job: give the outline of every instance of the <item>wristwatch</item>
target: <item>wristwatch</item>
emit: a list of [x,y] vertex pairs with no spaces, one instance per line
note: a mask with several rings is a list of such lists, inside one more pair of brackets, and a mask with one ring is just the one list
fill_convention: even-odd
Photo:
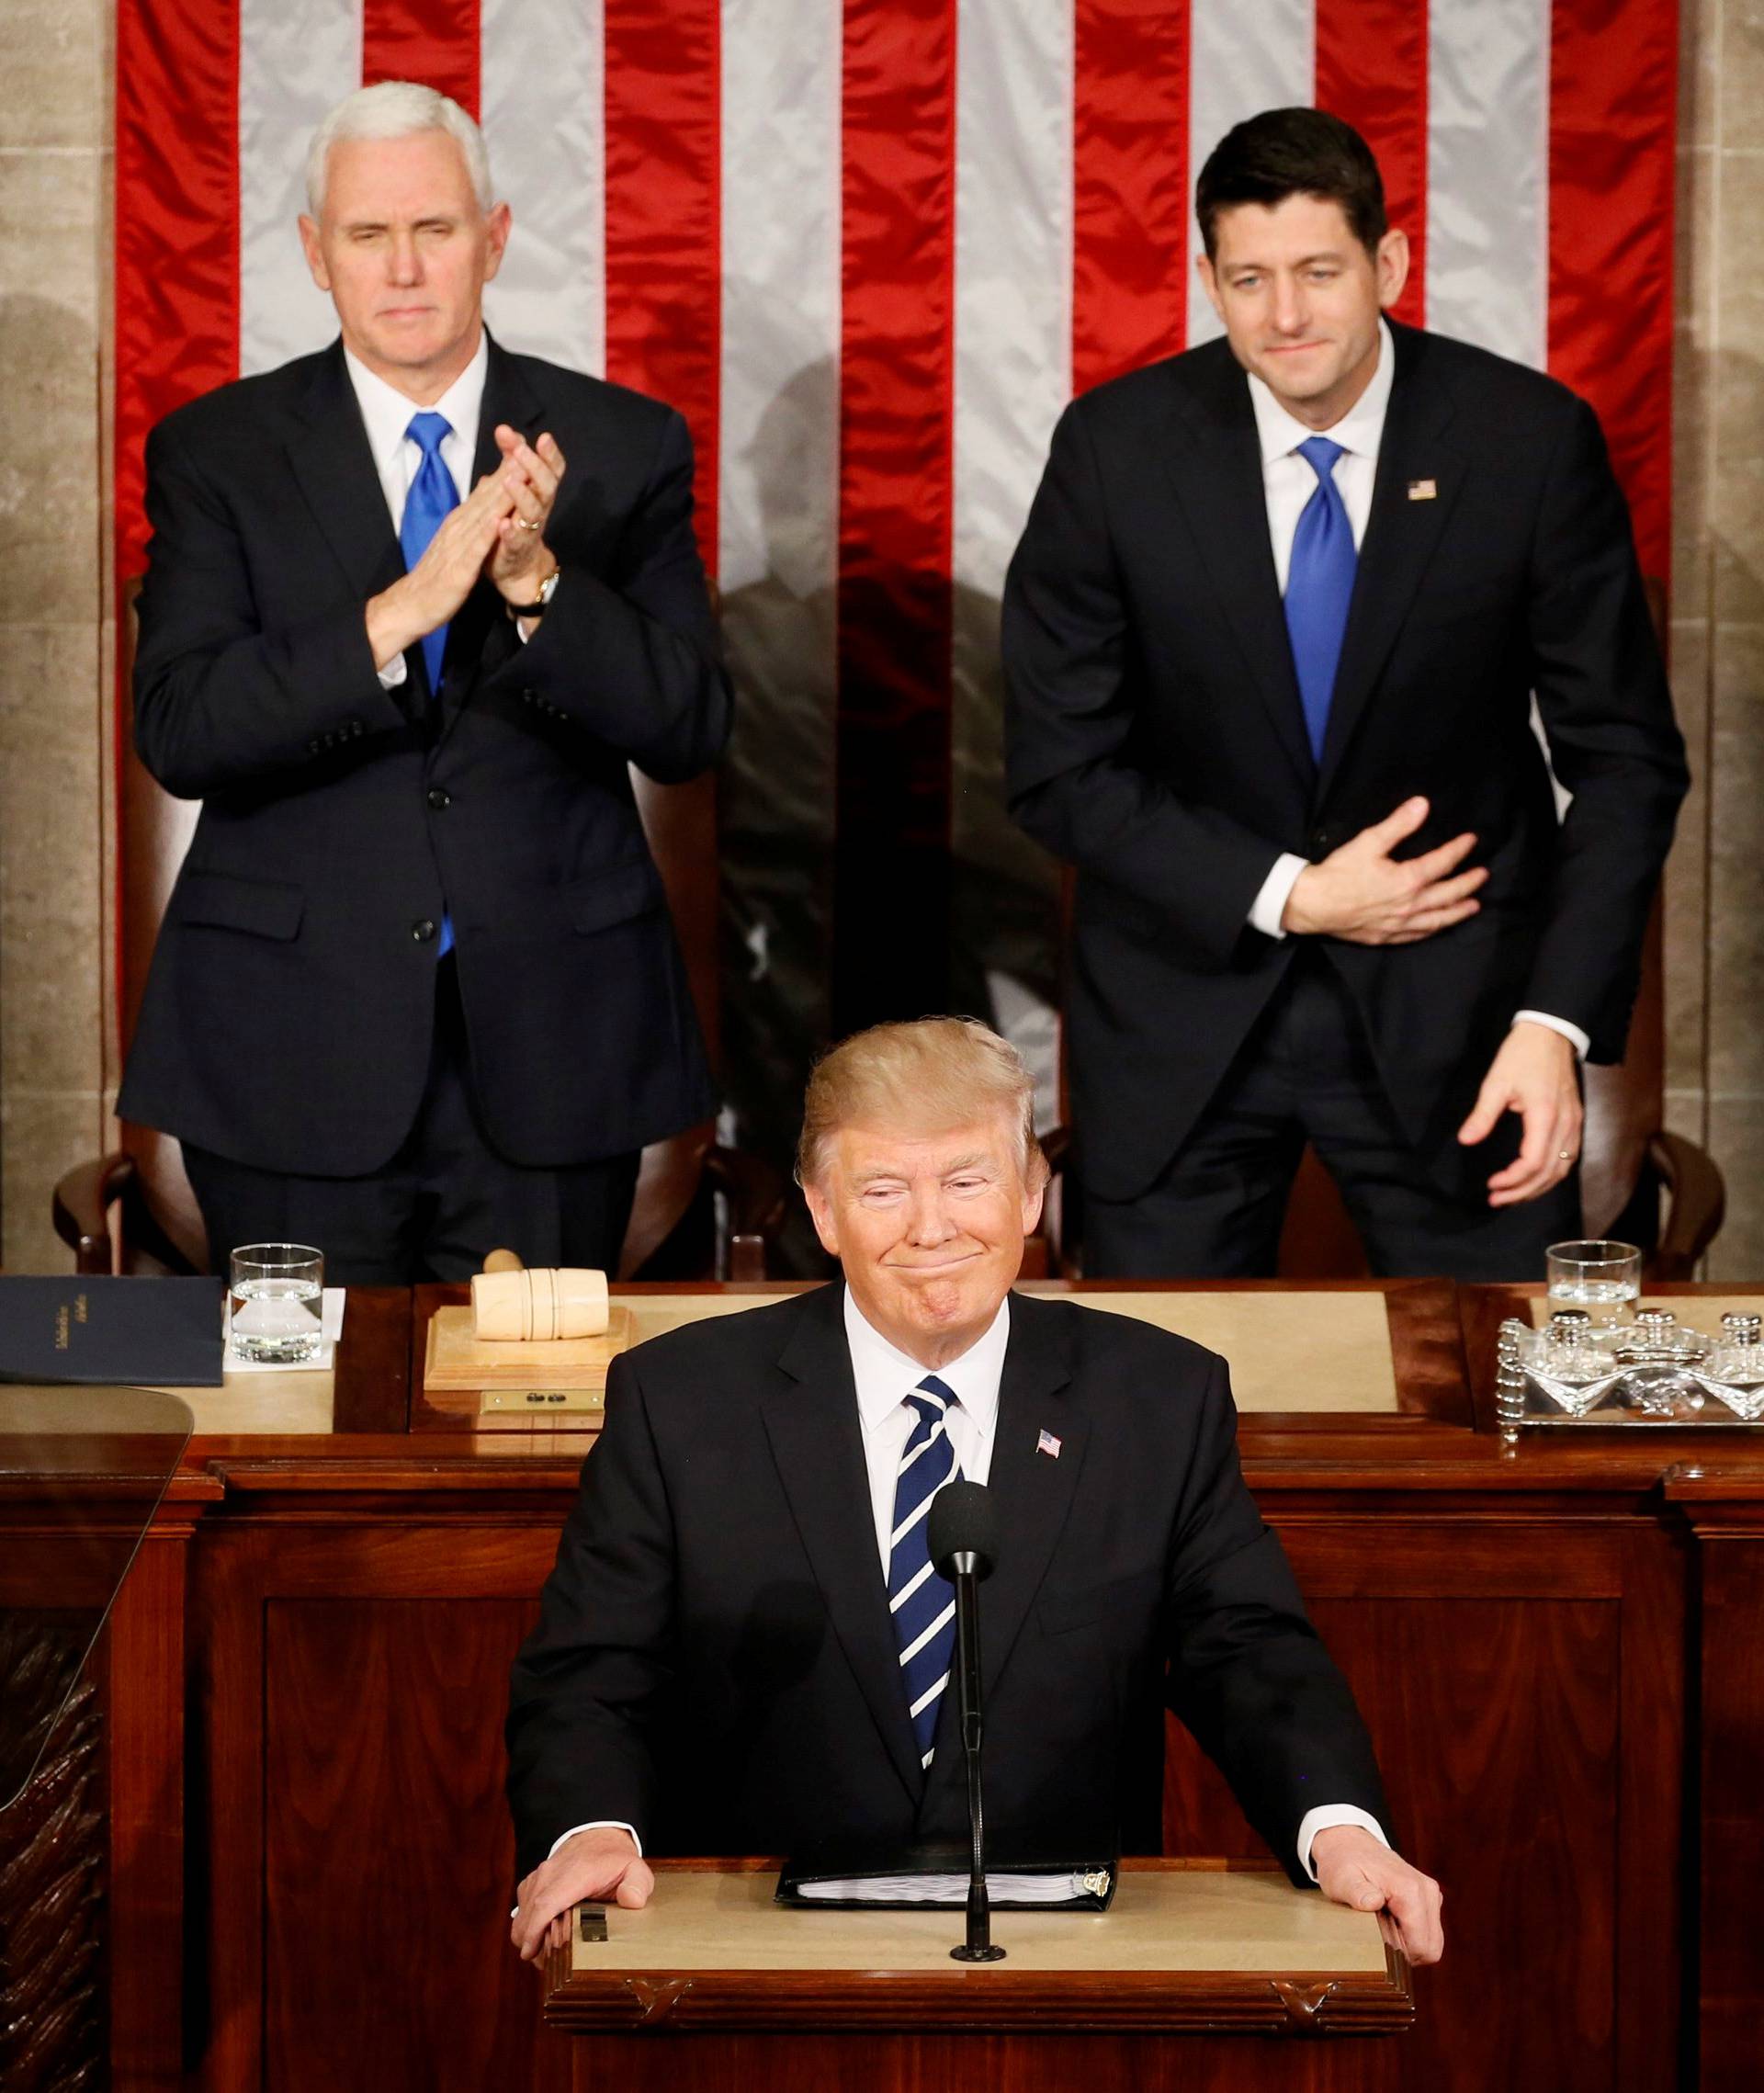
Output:
[[560,576],[560,567],[555,567],[540,586],[536,601],[527,605],[507,605],[508,615],[514,619],[538,617],[548,606],[555,594]]

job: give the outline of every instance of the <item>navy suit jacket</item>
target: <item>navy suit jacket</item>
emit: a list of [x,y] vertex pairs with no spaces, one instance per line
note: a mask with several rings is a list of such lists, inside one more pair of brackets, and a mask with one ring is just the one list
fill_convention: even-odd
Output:
[[150,565],[141,598],[135,692],[137,748],[166,789],[204,804],[159,937],[119,1107],[123,1114],[257,1167],[346,1177],[382,1167],[410,1130],[426,1083],[434,1035],[436,924],[451,914],[476,1098],[495,1147],[515,1163],[558,1167],[636,1149],[708,1114],[711,1089],[680,957],[629,784],[629,763],[662,781],[688,778],[720,754],[732,707],[692,526],[692,457],[684,421],[666,405],[491,344],[474,478],[496,466],[495,424],[557,437],[568,469],[547,535],[563,578],[531,642],[524,647],[493,587],[482,579],[449,625],[439,707],[415,645],[401,689],[381,687],[365,632],[364,605],[404,571],[340,345],[208,394],[166,418],[147,445]]
[[[1305,728],[1271,547],[1259,443],[1246,376],[1223,339],[1128,375],[1073,402],[1056,430],[1046,470],[1007,581],[1003,613],[1009,786],[1013,812],[1030,834],[1078,867],[1070,990],[1073,1110],[1086,1182],[1109,1199],[1142,1193],[1175,1155],[1303,945],[1326,951],[1363,1013],[1385,1091],[1417,1150],[1479,1205],[1490,1154],[1458,1149],[1454,1135],[1516,1011],[1538,1008],[1581,1026],[1598,1061],[1622,1058],[1649,909],[1688,778],[1622,498],[1593,411],[1558,382],[1463,344],[1392,323],[1396,370],[1321,763],[1314,761]],[[1264,936],[1248,927],[1249,910],[1281,853],[1318,859],[1418,793],[1432,809],[1405,856],[1474,831],[1473,864],[1489,868],[1477,915],[1404,947]],[[1529,722],[1533,692],[1571,809],[1558,824],[1547,768]]]
[[[509,1791],[523,1874],[571,1827],[599,1819],[631,1823],[650,1853],[782,1853],[831,1843],[881,1849],[967,1837],[966,1785],[952,1694],[946,1694],[930,1777],[921,1773],[879,1561],[840,1284],[658,1338],[614,1362],[602,1437],[589,1457],[533,1635],[515,1661],[508,1726]],[[985,1801],[991,1848],[1159,1850],[1164,1705],[1173,1706],[1229,1779],[1245,1813],[1297,1880],[1297,1827],[1312,1805],[1351,1803],[1388,1822],[1373,1751],[1347,1686],[1312,1630],[1281,1547],[1241,1482],[1226,1363],[1192,1343],[1125,1317],[1013,1295],[989,1477],[1002,1535],[998,1567],[979,1592],[986,1703]],[[1057,1458],[1037,1449],[1044,1431],[1060,1442]]]

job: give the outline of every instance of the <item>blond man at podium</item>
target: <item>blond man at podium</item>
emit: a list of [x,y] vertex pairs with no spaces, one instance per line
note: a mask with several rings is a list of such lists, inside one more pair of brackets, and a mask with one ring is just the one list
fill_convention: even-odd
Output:
[[934,1018],[859,1033],[818,1065],[807,1096],[798,1171],[820,1240],[842,1265],[842,1283],[666,1334],[615,1362],[602,1431],[514,1678],[507,1735],[521,1884],[512,1939],[531,1959],[585,1897],[641,1906],[654,1888],[643,1854],[780,1853],[840,1843],[885,1850],[966,1837],[966,1787],[950,1683],[952,1593],[928,1558],[924,1522],[936,1490],[959,1475],[990,1488],[1001,1533],[999,1563],[982,1590],[988,1830],[1000,1855],[1014,1841],[1146,1852],[1159,1850],[1163,1708],[1170,1705],[1227,1776],[1246,1815],[1297,1883],[1380,1916],[1388,1939],[1417,1963],[1441,1954],[1440,1887],[1391,1850],[1378,1768],[1350,1690],[1313,1630],[1280,1545],[1241,1482],[1226,1362],[1137,1319],[1012,1292],[1047,1174],[1033,1130],[1031,1079],[1012,1047],[976,1022]]

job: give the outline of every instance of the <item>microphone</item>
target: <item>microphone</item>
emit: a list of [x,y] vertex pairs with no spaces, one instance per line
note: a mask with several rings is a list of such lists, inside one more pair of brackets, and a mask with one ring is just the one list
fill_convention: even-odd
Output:
[[985,1963],[1004,1958],[1006,1951],[989,1942],[989,1908],[985,1874],[980,1762],[982,1734],[981,1672],[978,1586],[993,1570],[999,1553],[997,1512],[988,1489],[973,1481],[958,1479],[946,1486],[933,1501],[927,1522],[928,1551],[936,1572],[954,1584],[956,1599],[958,1708],[967,1769],[971,1838],[971,1863],[965,1944],[950,1950],[952,1960]]

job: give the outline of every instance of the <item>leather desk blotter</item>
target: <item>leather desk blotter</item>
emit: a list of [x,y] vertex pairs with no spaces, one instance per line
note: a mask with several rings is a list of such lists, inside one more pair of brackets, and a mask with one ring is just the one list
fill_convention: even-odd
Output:
[[[609,1311],[609,1329],[599,1337],[535,1342],[506,1341],[481,1342],[473,1337],[472,1312],[469,1307],[439,1307],[430,1320],[424,1378],[425,1391],[484,1392],[486,1409],[526,1408],[525,1396],[566,1397],[552,1409],[600,1409],[611,1360],[635,1341],[630,1309],[616,1303]],[[510,1401],[511,1394],[524,1397],[518,1405]]]

